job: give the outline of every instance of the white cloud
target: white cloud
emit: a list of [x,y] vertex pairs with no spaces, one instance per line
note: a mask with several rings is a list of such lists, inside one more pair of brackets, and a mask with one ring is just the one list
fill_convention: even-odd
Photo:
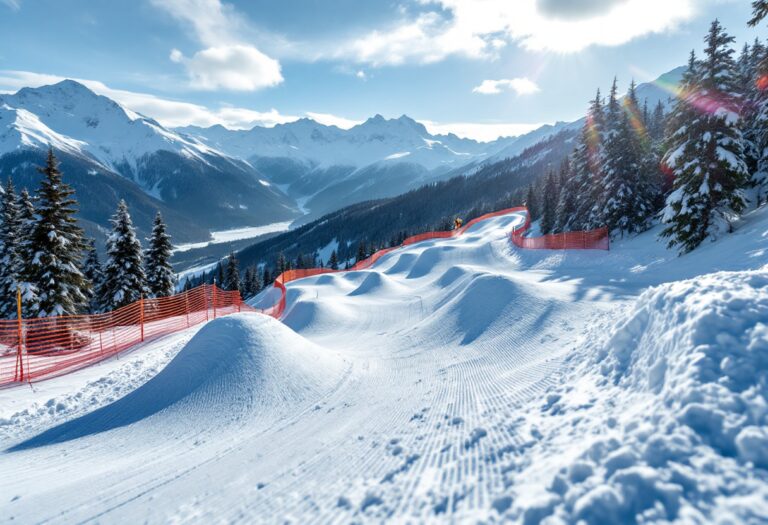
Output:
[[541,91],[536,83],[525,77],[520,78],[491,80],[485,80],[479,85],[472,89],[473,93],[486,94],[499,94],[504,90],[509,90],[513,91],[518,95],[526,95],[535,93]]
[[283,81],[279,62],[267,56],[252,46],[236,45],[225,46],[208,48],[198,52],[190,58],[184,57],[181,53],[174,49],[171,54],[171,61],[184,63],[190,77],[191,87],[204,90],[215,90],[219,88],[242,91],[251,91],[276,85]]
[[[256,111],[251,109],[226,106],[216,109],[212,109],[202,105],[167,99],[150,94],[111,88],[99,81],[73,78],[95,92],[108,97],[132,110],[155,119],[167,126],[172,127],[194,125],[205,127],[220,124],[231,129],[249,129],[255,125],[271,127],[276,124],[290,122],[298,119],[298,116],[280,114],[275,108],[268,111]],[[68,77],[21,71],[0,70],[0,91],[13,92],[23,87],[35,87],[56,83]]]
[[354,120],[326,113],[308,112],[305,114],[313,120],[324,125],[332,125],[344,129],[348,129],[354,126],[362,123],[362,121]]
[[521,123],[449,123],[438,123],[427,120],[420,120],[431,134],[440,134],[442,135],[452,133],[463,138],[470,138],[482,142],[487,142],[492,141],[500,137],[509,137],[518,136],[534,130],[542,126],[542,123],[535,123],[531,124]]
[[565,10],[560,6],[546,5],[544,10],[536,0],[418,0],[424,7],[435,6],[435,11],[423,12],[414,18],[402,20],[393,26],[373,31],[338,46],[333,56],[375,66],[396,65],[408,62],[427,63],[440,61],[450,56],[462,56],[472,58],[494,58],[500,49],[511,42],[529,50],[567,53],[578,52],[592,45],[617,46],[646,34],[672,30],[695,14],[694,0],[632,0],[591,2],[588,9]]
[[21,0],[1,0],[3,4],[4,4],[9,8],[14,11],[16,11],[20,10],[21,4]]
[[[178,127],[190,125],[205,127],[219,124],[231,129],[249,129],[257,125],[267,127],[299,120],[300,116],[283,114],[273,108],[267,111],[258,111],[246,108],[225,106],[215,109],[197,104],[163,98],[150,94],[112,88],[100,81],[84,79],[72,78],[97,93],[108,97],[134,111],[155,119],[169,127]],[[444,134],[453,133],[461,137],[471,138],[481,141],[490,141],[502,136],[517,136],[537,128],[543,124],[499,123],[442,123],[426,120],[419,120],[432,134]],[[0,93],[12,93],[23,87],[37,87],[56,83],[69,77],[14,70],[0,70]],[[324,125],[334,125],[343,129],[348,129],[363,122],[328,113],[314,112],[308,111],[306,116]]]
[[184,64],[193,88],[207,90],[225,89],[243,91],[252,91],[280,84],[283,80],[280,63],[246,42],[242,35],[247,32],[247,23],[232,7],[217,0],[151,0],[154,6],[167,12],[174,18],[191,28],[194,36],[206,47],[187,58],[177,49],[173,49],[169,55],[172,62]]

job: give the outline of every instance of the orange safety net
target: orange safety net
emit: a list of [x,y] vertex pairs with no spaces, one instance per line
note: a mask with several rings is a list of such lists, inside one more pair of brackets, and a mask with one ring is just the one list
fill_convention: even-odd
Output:
[[58,376],[93,364],[143,342],[184,329],[217,317],[237,312],[255,310],[242,302],[238,291],[224,291],[212,285],[204,285],[170,297],[140,300],[114,311],[100,314],[67,316],[13,320],[0,320],[0,386],[22,381],[28,382]]
[[243,302],[238,291],[224,291],[213,285],[204,285],[170,297],[141,300],[111,312],[99,314],[14,320],[0,320],[0,387],[14,382],[39,380],[65,374],[85,367],[117,354],[142,342],[182,330],[217,317],[243,311],[256,312],[280,319],[286,308],[286,283],[308,277],[324,274],[367,269],[387,254],[402,247],[428,240],[459,237],[475,224],[490,218],[517,212],[526,212],[526,222],[511,233],[512,241],[517,247],[535,249],[609,249],[608,231],[604,228],[585,232],[572,232],[534,237],[523,237],[531,224],[525,207],[514,207],[483,215],[472,220],[460,228],[449,231],[427,232],[406,238],[401,245],[380,250],[346,270],[322,268],[288,270],[277,277],[273,285],[279,292],[279,299],[274,305],[263,309],[253,308]]
[[526,212],[526,220],[523,225],[513,230],[511,234],[512,240],[515,245],[522,248],[533,249],[609,249],[608,229],[604,228],[585,232],[581,231],[547,235],[539,237],[523,237],[530,227],[530,217],[526,207],[514,207],[482,215],[470,221],[460,228],[448,231],[427,232],[406,238],[400,246],[386,248],[376,252],[366,259],[358,262],[348,270],[335,270],[324,268],[289,270],[279,275],[275,281],[275,287],[280,289],[280,299],[270,310],[268,314],[278,318],[282,316],[286,306],[286,293],[285,284],[298,279],[324,274],[367,269],[385,255],[402,247],[428,240],[454,238],[460,236],[475,224],[491,218],[517,212]]
[[530,226],[530,218],[527,213],[525,223],[521,226],[514,229],[511,234],[511,240],[516,246],[526,249],[594,249],[609,250],[609,231],[605,227],[593,230],[585,231],[579,231],[551,234],[535,237],[524,237]]

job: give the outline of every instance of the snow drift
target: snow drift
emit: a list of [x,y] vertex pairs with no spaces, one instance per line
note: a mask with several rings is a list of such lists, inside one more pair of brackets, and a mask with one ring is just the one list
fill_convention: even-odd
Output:
[[15,451],[63,442],[130,426],[148,425],[168,434],[174,426],[201,428],[219,428],[254,417],[264,422],[308,399],[315,399],[338,380],[345,364],[339,357],[309,342],[272,318],[254,314],[236,314],[229,317],[217,319],[202,328],[167,366],[147,383],[113,403],[82,417],[66,422],[11,448]]
[[[600,370],[596,383],[614,396],[612,402],[595,410],[594,432],[606,436],[595,439],[578,458],[556,475],[549,486],[549,498],[542,504],[525,509],[526,523],[548,516],[556,523],[580,521],[591,524],[677,521],[687,523],[755,523],[768,516],[768,404],[768,266],[756,271],[711,273],[695,279],[664,284],[642,293],[628,318],[617,326],[606,344],[596,352],[592,364],[581,368],[579,373],[588,374],[590,365]],[[562,411],[575,410],[575,391],[567,389],[550,398],[550,405],[559,404]]]

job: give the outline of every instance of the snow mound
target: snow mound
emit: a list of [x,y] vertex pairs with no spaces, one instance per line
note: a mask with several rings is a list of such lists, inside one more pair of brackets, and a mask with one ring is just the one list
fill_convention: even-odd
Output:
[[[726,456],[738,456],[745,461],[754,461],[758,467],[768,468],[768,409],[765,404],[768,397],[768,270],[709,274],[693,280],[675,282],[650,289],[641,296],[632,317],[619,328],[608,344],[603,371],[617,383],[631,389],[656,392],[665,405],[679,414],[680,421],[695,431],[697,437]],[[746,440],[752,442],[762,426],[763,443],[762,454],[756,455],[744,445],[744,431],[751,437]]]
[[525,298],[518,285],[507,277],[493,274],[478,274],[473,276],[462,290],[454,290],[442,307],[441,314],[437,323],[444,327],[444,331],[450,328],[460,339],[462,345],[470,344],[480,337],[492,335],[494,331],[488,328],[497,323],[505,323],[506,318],[504,314],[517,309],[517,301]]
[[[546,516],[554,523],[634,523],[657,522],[712,523],[756,523],[768,519],[768,357],[768,267],[753,271],[710,273],[691,280],[672,282],[649,289],[640,296],[632,312],[595,354],[600,388],[613,390],[610,401],[592,412],[595,441],[588,445],[585,452],[560,470],[548,486],[549,496],[521,511],[526,523],[537,523]],[[556,415],[578,410],[578,393],[564,390],[562,396],[550,395],[544,410]],[[580,371],[588,373],[589,364]]]
[[402,291],[402,287],[394,283],[392,279],[388,277],[384,274],[379,272],[368,272],[361,284],[347,295],[351,296],[355,296],[373,293],[388,293],[390,294]]
[[244,425],[256,416],[262,424],[278,418],[289,410],[296,410],[301,403],[320,397],[338,382],[345,367],[344,361],[336,355],[308,341],[270,317],[252,314],[238,314],[212,321],[201,329],[165,368],[145,384],[124,397],[87,415],[64,423],[15,446],[11,450],[21,450],[59,443],[123,428],[132,435],[157,432],[178,435],[178,429],[218,429],[233,424]]

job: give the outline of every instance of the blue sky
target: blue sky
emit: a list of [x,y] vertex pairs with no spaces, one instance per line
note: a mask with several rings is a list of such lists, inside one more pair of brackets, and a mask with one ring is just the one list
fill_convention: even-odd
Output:
[[270,125],[306,116],[347,127],[376,113],[392,118],[406,113],[439,132],[451,131],[483,140],[521,132],[544,123],[581,117],[596,87],[607,87],[615,74],[624,88],[631,78],[644,82],[684,63],[691,48],[699,50],[710,21],[717,17],[740,42],[768,36],[766,28],[748,29],[749,1],[713,0],[330,0],[234,1],[212,0],[134,0],[129,2],[70,0],[0,0],[0,92],[49,83],[64,77],[85,81],[90,87],[168,125],[209,125],[220,123],[235,128]]

